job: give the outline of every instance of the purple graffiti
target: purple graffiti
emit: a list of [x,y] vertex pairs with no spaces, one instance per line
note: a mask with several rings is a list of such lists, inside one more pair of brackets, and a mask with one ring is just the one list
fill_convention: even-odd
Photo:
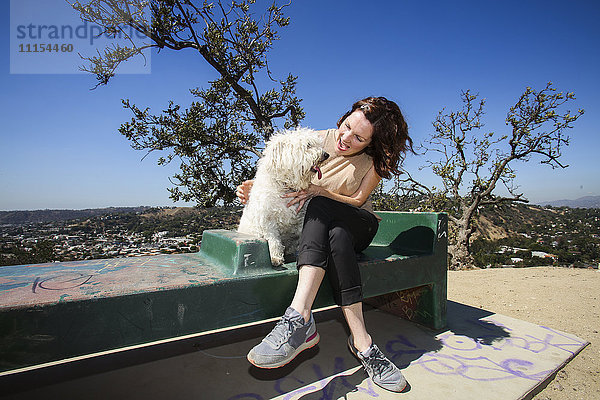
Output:
[[[478,381],[493,381],[519,378],[538,381],[542,379],[552,372],[541,367],[531,360],[515,358],[497,359],[477,355],[480,350],[492,350],[496,351],[514,348],[535,354],[539,354],[550,350],[566,352],[573,355],[587,343],[545,327],[539,327],[549,332],[541,337],[530,335],[518,336],[511,333],[501,341],[485,344],[481,337],[473,338],[448,332],[436,337],[443,345],[444,352],[428,351],[415,345],[402,335],[397,335],[395,339],[387,342],[386,349],[394,361],[399,361],[403,356],[422,355],[410,365],[418,365],[427,371],[437,375],[453,375],[460,376],[466,379]],[[486,321],[468,321],[474,323],[490,323],[508,330],[506,326],[497,321],[488,320]]]
[[[554,356],[560,353],[568,357],[576,354],[589,343],[570,335],[542,326],[532,331],[518,335],[518,330],[492,318],[463,320],[459,326],[475,325],[481,328],[472,335],[463,335],[448,331],[426,340],[422,343],[420,338],[397,334],[385,343],[385,353],[401,368],[421,369],[425,372],[441,377],[448,376],[479,382],[507,381],[516,379],[539,382],[548,377],[555,369],[556,365],[544,361],[550,353]],[[334,357],[333,366],[313,363],[311,367],[313,379],[303,376],[302,380],[292,374],[277,380],[272,388],[286,400],[305,398],[318,398],[326,400],[340,398],[346,393],[360,393],[362,398],[372,398],[379,397],[378,390],[363,370],[354,363],[348,367],[346,359],[342,357]],[[247,393],[234,399],[256,398]]]
[[[312,364],[312,369],[318,381],[291,391],[287,391],[283,389],[283,385],[286,381],[291,380],[300,383],[305,383],[293,376],[289,376],[279,379],[275,385],[275,390],[281,394],[285,394],[284,400],[288,400],[296,398],[300,395],[309,393],[319,395],[322,400],[331,400],[339,398],[340,391],[352,392],[357,392],[370,397],[379,397],[369,379],[367,384],[367,388],[359,387],[348,380],[348,371],[343,357],[335,357],[333,372],[329,374],[324,373],[320,365],[316,364]],[[361,377],[361,380],[365,379]]]
[[487,357],[465,357],[455,354],[443,354],[427,353],[411,365],[419,365],[429,372],[438,375],[457,375],[470,380],[486,382],[519,378],[538,381],[549,374],[553,370],[536,370],[535,364],[531,361],[519,359],[506,359],[499,362],[495,362]]

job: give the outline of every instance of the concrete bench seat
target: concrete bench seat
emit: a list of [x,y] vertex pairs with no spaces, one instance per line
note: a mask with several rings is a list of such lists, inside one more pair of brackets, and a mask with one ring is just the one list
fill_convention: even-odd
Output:
[[[297,279],[295,263],[291,262],[278,269],[271,268],[266,241],[223,229],[204,231],[200,253],[83,261],[0,267],[0,375],[10,374],[25,369],[150,343],[162,340],[231,328],[280,316],[292,299]],[[415,213],[377,212],[383,219],[372,245],[359,256],[364,295],[371,304],[400,313],[413,320],[435,329],[441,329],[446,323],[447,216],[439,213]],[[329,284],[324,282],[315,301],[315,308],[330,306],[333,302]],[[409,295],[401,294],[405,289],[412,289]]]

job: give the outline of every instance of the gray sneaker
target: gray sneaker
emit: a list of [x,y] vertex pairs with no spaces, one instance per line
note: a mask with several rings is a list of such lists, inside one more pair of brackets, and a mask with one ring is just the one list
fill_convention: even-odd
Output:
[[395,392],[399,392],[403,391],[407,384],[406,380],[399,369],[388,359],[374,343],[364,352],[360,352],[354,347],[351,335],[348,340],[348,345],[352,353],[360,360],[372,381],[379,386],[387,390]]
[[260,368],[277,368],[285,365],[294,359],[299,353],[316,345],[319,341],[320,337],[316,330],[316,325],[312,313],[309,321],[305,322],[303,317],[292,307],[288,307],[285,313],[270,333],[256,346],[248,353],[247,358],[250,363]]

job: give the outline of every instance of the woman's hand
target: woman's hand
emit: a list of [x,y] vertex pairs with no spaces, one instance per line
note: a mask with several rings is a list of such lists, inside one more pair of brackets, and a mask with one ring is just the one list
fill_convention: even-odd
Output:
[[237,197],[238,197],[242,204],[246,204],[249,200],[250,192],[254,182],[253,180],[247,180],[238,186],[235,193]]
[[298,205],[296,209],[297,214],[302,208],[306,201],[311,198],[320,195],[324,195],[325,189],[317,185],[311,184],[307,189],[299,191],[287,193],[282,196],[284,198],[291,198],[291,201],[287,203],[287,207],[290,207],[297,203]]

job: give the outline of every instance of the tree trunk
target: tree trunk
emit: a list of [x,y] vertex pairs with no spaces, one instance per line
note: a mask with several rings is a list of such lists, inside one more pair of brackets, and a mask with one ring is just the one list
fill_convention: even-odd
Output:
[[460,219],[454,219],[454,231],[452,236],[454,239],[447,249],[451,257],[449,265],[449,269],[456,270],[470,269],[475,267],[474,260],[470,252],[470,239],[473,232],[472,223],[473,216],[480,202],[479,198],[475,198],[471,204],[462,203],[462,214]]

